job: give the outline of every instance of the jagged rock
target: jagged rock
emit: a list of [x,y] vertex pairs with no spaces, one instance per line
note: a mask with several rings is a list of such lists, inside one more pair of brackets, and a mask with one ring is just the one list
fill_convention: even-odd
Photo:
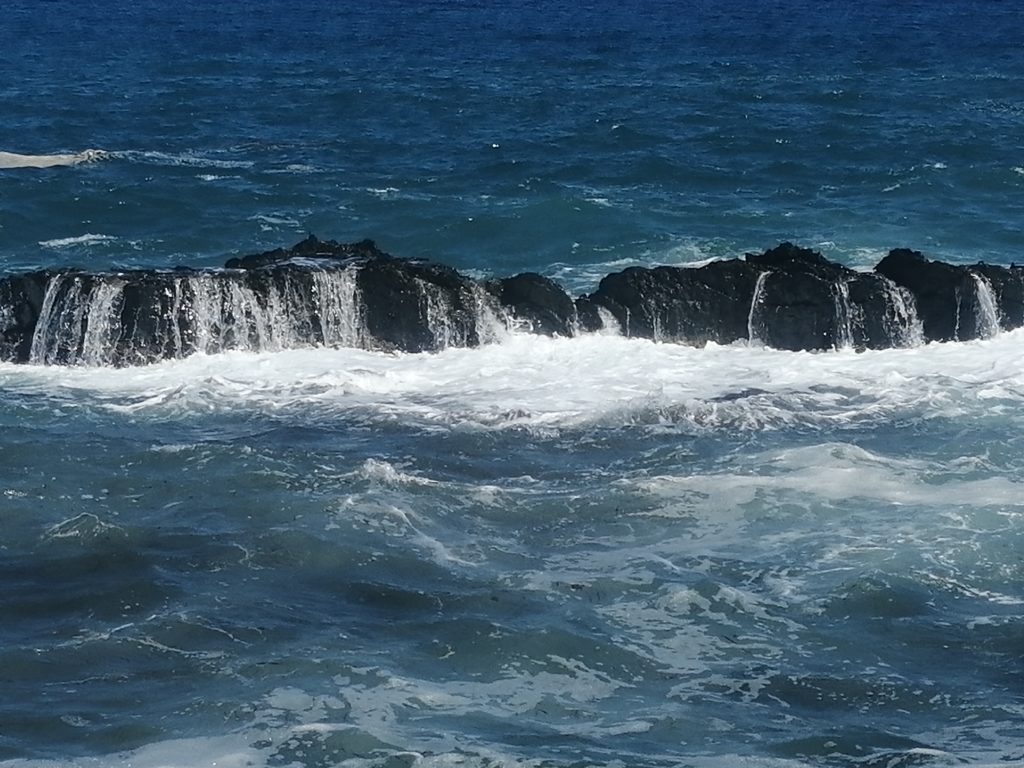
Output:
[[522,273],[511,277],[488,281],[485,287],[515,320],[527,324],[532,332],[548,335],[573,335],[576,309],[573,301],[563,289],[552,280],[536,273]]
[[31,273],[0,278],[0,359],[24,363],[29,357],[35,325],[43,304],[47,286],[53,273],[49,271],[37,271]]
[[752,333],[767,346],[791,350],[819,350],[835,348],[843,343],[842,286],[856,274],[852,270],[827,260],[819,253],[786,242],[761,254],[746,254],[746,262],[760,270],[764,275],[756,305],[751,308],[750,321]]
[[1001,328],[1014,328],[1024,324],[1024,287],[1020,268],[981,264],[971,266],[955,265],[929,260],[920,252],[907,249],[894,249],[875,267],[875,271],[909,290],[914,297],[926,341],[962,341],[991,336]]
[[958,320],[960,313],[960,295],[966,284],[967,275],[963,267],[927,260],[921,252],[901,248],[893,250],[876,265],[875,271],[909,290],[913,295],[926,339],[944,341],[956,339],[958,335]]
[[789,242],[785,242],[760,254],[747,253],[744,258],[748,263],[765,270],[789,274],[797,273],[810,275],[828,282],[834,282],[848,277],[853,274],[853,270],[828,260],[819,252],[797,246]]
[[325,241],[320,240],[313,235],[309,235],[306,239],[288,248],[280,248],[258,254],[229,259],[224,266],[229,269],[256,269],[268,267],[299,259],[308,259],[341,262],[379,258],[390,258],[387,254],[379,249],[373,240],[367,239],[354,243],[340,243],[331,240]]
[[626,335],[700,345],[711,341],[724,344],[747,338],[749,311],[759,271],[744,261],[733,260],[713,262],[698,268],[661,266],[653,268],[631,267],[603,278],[596,291],[578,301],[585,327],[595,329],[600,326],[596,308],[604,308],[615,318]]
[[369,240],[348,245],[310,237],[294,246],[230,260],[225,270],[138,270],[104,273],[58,270],[0,277],[0,360],[49,364],[132,365],[195,354],[239,350],[274,350],[306,345],[345,346],[414,352],[478,345],[497,338],[506,323],[538,334],[565,335],[617,326],[625,335],[700,345],[750,340],[786,350],[821,350],[841,347],[874,348],[983,337],[1024,324],[1024,269],[983,264],[962,266],[930,261],[917,251],[895,249],[871,272],[857,272],[827,260],[819,253],[787,243],[761,253],[698,267],[635,267],[605,276],[594,293],[572,300],[556,282],[532,272],[480,283],[443,264],[391,257]]
[[362,265],[357,274],[365,330],[378,347],[414,352],[431,351],[451,346],[474,346],[481,342],[476,318],[473,281],[448,266],[386,258],[375,258]]
[[1003,329],[1016,328],[1024,325],[1024,268],[1014,265],[1007,267],[991,264],[979,263],[969,267],[969,271],[984,278],[992,289],[998,310],[999,320]]
[[625,333],[622,324],[604,306],[595,302],[590,295],[584,295],[576,298],[574,302],[577,321],[577,327],[580,332],[589,333],[608,330],[606,321],[610,320],[612,326],[611,330],[620,333]]
[[[913,346],[924,341],[912,297],[907,291],[881,275],[873,273],[855,272],[849,279],[837,285],[837,303],[836,314],[841,320],[836,347],[851,346],[858,349],[881,349],[893,347]],[[844,290],[846,302],[844,307]]]

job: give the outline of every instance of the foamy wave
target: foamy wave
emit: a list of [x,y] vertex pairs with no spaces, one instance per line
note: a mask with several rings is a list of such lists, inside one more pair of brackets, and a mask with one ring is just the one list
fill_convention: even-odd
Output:
[[103,234],[98,234],[88,233],[83,235],[63,238],[57,238],[38,242],[41,247],[56,249],[62,249],[77,246],[92,246],[114,241],[118,239],[117,237]]
[[172,766],[179,768],[196,768],[214,766],[221,768],[258,768],[268,765],[268,751],[255,748],[249,743],[255,739],[237,735],[182,739],[162,741],[141,747],[133,751],[97,757],[63,758],[59,760],[36,759],[1,761],[0,768],[164,768]]
[[248,217],[248,221],[255,221],[261,225],[261,229],[267,231],[282,227],[290,227],[294,228],[302,226],[298,220],[283,213],[276,212],[272,212],[267,214],[258,214]]
[[159,151],[123,151],[109,154],[113,156],[122,159],[140,163],[178,167],[219,168],[226,169],[252,168],[255,162],[247,160],[231,160],[212,157],[193,151],[174,153]]
[[313,165],[302,163],[291,163],[282,168],[276,168],[267,170],[267,174],[316,174],[325,172],[326,169]]
[[77,153],[49,154],[35,155],[6,152],[0,152],[0,169],[37,168],[45,168],[67,166],[73,166],[85,163],[95,162],[109,157],[110,153],[96,149],[88,149]]
[[945,505],[962,505],[966,507],[1007,507],[1015,505],[1021,496],[1022,484],[1004,477],[966,478],[953,475],[944,483],[936,479],[943,467],[927,462],[896,458],[844,443],[826,443],[810,446],[766,453],[753,458],[771,471],[764,474],[747,474],[747,470],[709,474],[646,477],[623,482],[655,497],[673,500],[686,498],[688,511],[717,515],[764,500],[765,494],[794,497],[802,495],[838,504],[851,499],[863,499],[873,503],[905,507],[914,506],[937,509]]
[[565,340],[514,334],[501,343],[477,348],[453,348],[437,354],[388,354],[348,348],[203,355],[130,369],[51,368],[40,366],[0,365],[0,387],[44,393],[76,392],[105,409],[173,416],[206,411],[265,410],[299,419],[382,419],[428,429],[484,430],[527,429],[535,431],[588,429],[595,425],[694,431],[738,430],[755,431],[798,428],[843,429],[903,419],[926,420],[937,418],[1016,419],[1024,410],[1024,331],[1013,331],[985,341],[864,352],[797,353],[738,345],[695,348],[598,334]]
[[238,176],[213,174],[197,174],[196,177],[202,181],[211,182],[240,178]]

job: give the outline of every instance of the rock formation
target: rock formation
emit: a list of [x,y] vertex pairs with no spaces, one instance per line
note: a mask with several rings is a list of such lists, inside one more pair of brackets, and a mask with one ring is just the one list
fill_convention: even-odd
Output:
[[594,292],[574,299],[552,280],[534,273],[477,281],[444,264],[391,257],[370,241],[346,244],[309,237],[295,246],[229,260],[223,270],[140,270],[93,273],[76,270],[45,270],[0,277],[0,360],[24,363],[121,366],[234,349],[273,350],[301,346],[347,346],[394,351],[419,352],[492,342],[508,329],[564,336],[610,328],[628,336],[695,345],[744,341],[787,350],[818,350],[910,346],[927,342],[977,339],[1024,324],[1024,270],[1016,266],[959,265],[929,260],[914,250],[894,249],[870,272],[855,271],[788,242],[762,253],[695,267],[632,267],[604,277]]

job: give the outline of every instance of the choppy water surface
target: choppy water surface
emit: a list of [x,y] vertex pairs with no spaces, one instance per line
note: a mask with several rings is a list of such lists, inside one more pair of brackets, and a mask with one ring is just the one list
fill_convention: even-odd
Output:
[[[484,347],[415,355],[342,348],[208,354],[139,368],[0,364],[0,764],[11,766],[891,766],[1004,764],[1023,761],[1021,500],[1024,355],[1020,331],[980,341],[870,352],[790,353],[743,345],[698,349],[598,334],[558,340],[506,333]],[[229,256],[292,243],[310,233],[341,240],[371,237],[397,255],[434,257],[481,276],[538,269],[577,293],[626,264],[703,262],[792,240],[858,267],[903,244],[958,262],[1019,260],[1022,47],[1013,6],[967,2],[891,5],[526,3],[504,10],[477,3],[260,4],[57,3],[5,8],[0,53],[9,86],[0,93],[0,151],[62,160],[0,163],[0,269],[216,266]]]
[[232,764],[490,764],[494,763],[670,765],[714,760],[913,763],[1009,758],[1018,737],[1016,641],[1021,599],[1018,536],[1022,370],[1019,333],[989,341],[867,353],[796,354],[738,347],[698,350],[611,337],[552,340],[518,337],[482,349],[399,356],[349,350],[222,355],[125,370],[4,366],[6,580],[3,664],[13,696],[3,709],[8,756],[69,757],[137,750],[113,764]]

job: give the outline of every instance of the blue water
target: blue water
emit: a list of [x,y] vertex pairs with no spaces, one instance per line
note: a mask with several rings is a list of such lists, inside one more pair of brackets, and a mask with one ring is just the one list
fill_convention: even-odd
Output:
[[[598,335],[565,340],[510,335],[486,348],[417,355],[319,349],[203,356],[134,369],[0,365],[0,764],[104,766],[940,766],[1024,761],[1022,514],[1024,338],[1018,330],[983,341],[873,352],[789,353],[744,346],[697,349]],[[1015,3],[601,2],[250,3],[66,2],[7,2],[0,16],[0,151],[34,155],[104,151],[94,163],[0,170],[0,269],[219,266],[228,257],[291,244],[310,233],[343,241],[370,237],[395,255],[436,258],[477,276],[540,270],[576,293],[628,264],[693,264],[793,241],[860,269],[902,245],[954,262],[1019,262],[1024,193],[1024,29]]]

